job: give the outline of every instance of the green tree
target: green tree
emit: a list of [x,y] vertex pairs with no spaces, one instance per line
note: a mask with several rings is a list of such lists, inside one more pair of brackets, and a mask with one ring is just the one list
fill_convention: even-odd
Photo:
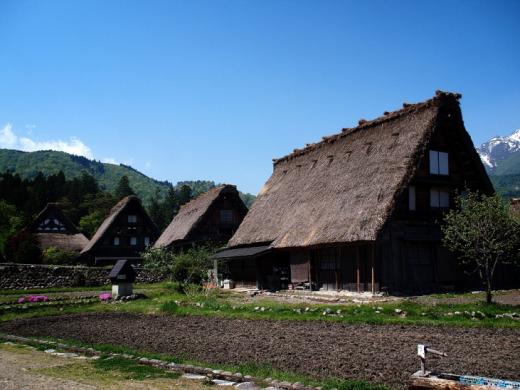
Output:
[[445,215],[442,227],[444,245],[458,256],[459,260],[478,274],[486,290],[486,301],[489,305],[492,301],[492,289],[493,277],[497,264],[506,263],[518,262],[520,246],[520,224],[518,219],[510,212],[509,205],[497,195],[487,196],[470,192],[465,195],[456,197],[456,208],[450,211]]
[[182,185],[179,189],[177,193],[177,195],[179,207],[190,201],[192,198],[192,189],[187,185]]
[[216,251],[215,248],[208,246],[198,246],[176,254],[165,248],[150,248],[142,254],[144,268],[152,270],[168,275],[172,280],[185,285],[190,284],[200,284],[208,278],[208,271],[212,269],[213,265],[212,257]]
[[22,230],[22,231],[8,238],[5,252],[7,261],[16,263],[35,264],[41,264],[42,254],[35,236],[26,230]]
[[128,177],[129,176],[123,175],[120,179],[117,186],[115,190],[115,195],[118,200],[120,200],[125,197],[131,195],[135,195],[135,191],[131,188]]
[[79,225],[80,229],[87,237],[91,238],[95,233],[105,218],[106,213],[101,210],[97,210],[84,216],[80,220]]
[[0,257],[5,257],[5,253],[8,236],[9,237],[22,227],[23,222],[21,217],[19,217],[15,207],[9,204],[2,200],[0,200]]

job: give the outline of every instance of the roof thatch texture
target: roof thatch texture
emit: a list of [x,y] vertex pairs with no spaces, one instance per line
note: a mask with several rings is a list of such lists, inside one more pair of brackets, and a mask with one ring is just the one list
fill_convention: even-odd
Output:
[[238,192],[235,185],[223,185],[213,188],[204,193],[182,206],[177,214],[155,243],[153,247],[166,247],[175,242],[188,239],[190,233],[196,228],[198,224],[204,217],[214,202],[221,196],[225,194],[234,193],[238,196]]
[[110,211],[108,215],[98,229],[87,245],[81,253],[85,253],[91,250],[97,243],[101,241],[104,235],[116,219],[130,204],[134,203],[141,209],[143,217],[147,218],[151,226],[153,226],[157,229],[153,223],[144,209],[139,198],[135,195],[131,195],[124,198],[117,203]]
[[40,250],[44,250],[50,247],[53,247],[70,251],[77,252],[81,252],[86,245],[88,244],[89,240],[81,233],[74,234],[58,233],[36,233],[35,235],[39,243]]
[[[88,240],[62,211],[58,203],[48,203],[44,209],[38,214],[29,227],[29,229],[33,232],[38,242],[40,249],[44,250],[50,247],[53,247],[75,252],[79,252],[87,245]],[[66,230],[62,231],[38,231],[38,226],[44,219],[52,217],[58,219],[65,226]]]
[[359,241],[373,241],[388,217],[398,196],[407,185],[429,138],[435,127],[440,105],[450,104],[460,111],[458,100],[461,95],[439,92],[435,97],[425,102],[413,105],[405,104],[403,109],[390,113],[386,112],[384,116],[371,121],[362,120],[357,128],[345,129],[339,134],[323,138],[323,141],[295,151],[287,156],[274,161],[273,174],[261,190],[253,206],[236,233],[229,242],[228,247],[267,243],[271,243],[272,248],[300,247]]

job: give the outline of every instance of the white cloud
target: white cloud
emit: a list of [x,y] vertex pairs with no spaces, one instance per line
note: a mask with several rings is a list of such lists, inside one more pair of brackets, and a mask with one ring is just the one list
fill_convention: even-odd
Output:
[[17,136],[13,133],[12,129],[12,125],[8,123],[4,127],[0,132],[0,147],[5,148],[15,148],[17,143]]
[[118,165],[119,163],[115,158],[111,157],[106,157],[102,159],[102,162],[105,163],[115,164]]
[[12,130],[12,125],[7,123],[1,131],[0,129],[0,147],[7,148],[12,148],[30,152],[40,150],[51,150],[60,151],[93,159],[93,154],[90,148],[77,138],[72,136],[69,140],[36,141],[27,137],[18,137]]

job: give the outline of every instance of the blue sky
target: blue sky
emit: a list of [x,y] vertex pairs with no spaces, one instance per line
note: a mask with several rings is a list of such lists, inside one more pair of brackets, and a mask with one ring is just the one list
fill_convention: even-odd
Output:
[[0,146],[28,150],[53,148],[71,151],[101,160],[127,163],[155,178],[172,181],[202,179],[237,184],[242,191],[257,193],[272,171],[271,159],[357,123],[360,118],[371,119],[406,102],[416,102],[432,97],[436,89],[461,92],[464,121],[476,145],[496,134],[505,135],[520,127],[520,1],[279,1],[91,1],[47,1],[1,0],[0,5]]

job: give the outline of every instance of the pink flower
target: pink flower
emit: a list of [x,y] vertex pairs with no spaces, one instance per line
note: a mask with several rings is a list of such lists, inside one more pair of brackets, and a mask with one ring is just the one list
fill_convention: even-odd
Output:
[[49,300],[47,296],[41,295],[40,296],[36,295],[32,295],[28,297],[29,302],[46,302]]
[[105,301],[111,300],[112,298],[111,294],[109,293],[103,293],[99,295],[100,300]]
[[25,303],[26,299],[23,297],[22,297],[18,299],[18,303],[21,304]]

